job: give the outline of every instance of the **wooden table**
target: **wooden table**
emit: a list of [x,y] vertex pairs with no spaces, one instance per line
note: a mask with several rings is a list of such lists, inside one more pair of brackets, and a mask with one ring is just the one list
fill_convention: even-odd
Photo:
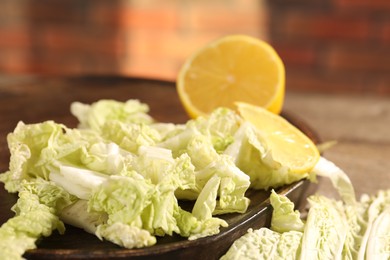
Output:
[[[367,96],[338,94],[338,95],[311,93],[307,93],[287,92],[286,99],[285,108],[293,112],[309,123],[312,128],[319,134],[323,142],[330,141],[337,141],[336,145],[324,152],[324,156],[332,161],[346,172],[354,185],[357,195],[359,196],[364,193],[372,194],[376,193],[378,189],[390,189],[390,96],[382,97],[377,95]],[[335,191],[327,180],[320,183],[318,192],[328,196],[337,197]]]

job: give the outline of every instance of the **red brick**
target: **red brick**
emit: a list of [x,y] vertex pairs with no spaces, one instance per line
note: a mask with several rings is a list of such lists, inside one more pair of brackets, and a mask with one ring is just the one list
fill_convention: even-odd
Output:
[[[366,74],[350,74],[342,72],[335,72],[327,73],[321,72],[311,69],[305,69],[307,70],[291,68],[286,70],[286,85],[287,91],[292,90],[297,91],[313,92],[355,94],[378,94],[390,96],[390,81],[388,76],[382,75],[379,80],[378,77],[370,73]],[[386,81],[388,85],[384,85]]]
[[[94,26],[107,27],[111,28],[115,25],[117,20],[116,13],[116,9],[111,7],[112,6],[107,6],[98,2],[97,4],[90,6],[86,12],[86,17],[87,23],[89,26],[94,25]],[[111,2],[112,1],[107,1],[107,3]]]
[[93,56],[84,54],[72,55],[68,55],[65,53],[56,55],[52,53],[47,53],[43,55],[36,56],[31,59],[30,71],[34,73],[44,74],[59,75],[63,75],[100,74],[114,74],[114,71],[118,71],[119,65],[118,60],[106,57],[104,58],[97,56]]
[[[264,21],[265,14],[256,15],[263,11],[256,8],[260,5],[254,0],[241,1],[235,0],[228,3],[216,2],[184,3],[176,1],[162,2],[156,1],[121,1],[91,0],[81,1],[73,0],[53,2],[49,0],[43,0],[38,3],[30,1],[19,1],[5,0],[6,4],[2,4],[0,26],[12,24],[19,24],[28,28],[28,34],[24,35],[18,30],[14,31],[0,32],[0,46],[6,47],[14,46],[16,52],[22,49],[29,54],[26,59],[16,58],[13,63],[9,63],[9,68],[22,69],[37,73],[60,74],[89,73],[138,73],[174,77],[184,60],[197,49],[213,39],[227,33],[235,32],[252,34],[257,37],[264,28],[260,28]],[[4,66],[8,58],[0,61],[4,61],[0,66]],[[20,68],[20,64],[24,64],[24,68]]]
[[301,12],[288,13],[284,19],[284,23],[279,25],[280,34],[284,35],[290,39],[305,39],[321,41],[325,40],[326,41],[330,40],[335,41],[357,41],[355,40],[364,41],[369,37],[370,29],[370,21],[368,17],[338,15],[328,14],[309,14]]
[[361,73],[368,73],[373,72],[386,73],[390,75],[390,63],[389,48],[384,48],[380,49],[373,46],[370,48],[362,48],[340,47],[334,47],[329,49],[329,53],[325,62],[325,65],[328,70],[339,71],[353,71]]
[[265,14],[257,10],[244,10],[216,9],[205,9],[205,10],[197,8],[193,10],[189,10],[187,19],[187,23],[185,23],[181,26],[189,30],[210,31],[216,31],[222,33],[248,33],[252,34],[263,30],[264,19],[266,19]]
[[53,24],[79,24],[79,25],[85,21],[85,16],[84,9],[92,2],[88,1],[83,1],[71,0],[67,1],[63,0],[59,1],[41,0],[39,1],[27,1],[25,5],[23,6],[25,11],[25,17],[28,19],[29,23],[36,24],[52,23]]
[[285,65],[290,66],[315,66],[317,63],[317,56],[316,49],[313,47],[298,45],[300,46],[290,44],[290,45],[286,44],[270,43],[275,49],[281,58]]
[[386,12],[390,11],[390,1],[386,0],[333,0],[335,6],[341,9],[347,10],[351,11],[355,9],[360,9],[366,11],[364,12],[379,11]]
[[267,0],[267,4],[272,7],[280,8],[281,6],[290,8],[294,9],[299,8],[306,8],[304,9],[310,8],[311,10],[315,9],[324,8],[328,8],[332,3],[332,1],[326,0]]
[[387,77],[383,77],[379,79],[378,78],[378,82],[376,86],[377,91],[376,92],[381,95],[386,96],[390,96],[390,76],[388,75]]
[[25,73],[30,71],[30,54],[29,50],[24,49],[12,48],[1,48],[0,53],[0,70],[4,73]]
[[157,60],[145,59],[142,57],[133,57],[128,59],[122,60],[121,65],[122,65],[119,70],[120,74],[128,76],[132,76],[161,79],[174,81],[177,76],[177,67],[178,67],[177,63],[172,60]]
[[83,28],[66,27],[56,26],[49,26],[40,30],[40,46],[42,49],[46,49],[50,51],[65,51],[70,53],[73,52],[77,55],[78,52],[92,53],[96,55],[112,55],[117,56],[124,53],[125,43],[123,37],[116,31],[102,31],[86,30]]
[[144,28],[160,30],[176,30],[178,27],[178,14],[175,9],[169,9],[165,8],[161,9],[142,9],[125,8],[117,10],[117,25],[120,28]]
[[31,34],[30,30],[26,27],[22,27],[18,26],[18,27],[13,26],[11,27],[5,27],[7,28],[1,27],[0,30],[0,47],[3,48],[11,47],[14,48],[18,47],[19,48],[25,48],[30,46],[31,44]]
[[161,31],[156,32],[143,29],[136,29],[128,33],[128,37],[130,40],[127,46],[127,54],[131,56],[137,55],[152,59],[153,58],[160,58],[173,59],[177,58],[182,59],[186,58],[195,51],[209,42],[223,35],[223,34],[213,32],[209,33],[205,32],[193,33],[189,33],[182,35],[175,32]]
[[145,9],[139,8],[137,9],[128,7],[114,6],[107,7],[102,6],[93,8],[90,12],[90,23],[105,27],[113,28],[114,30],[121,29],[146,28],[158,30],[175,30],[178,26],[178,13],[173,9],[166,8],[158,9]]
[[2,2],[1,0],[0,16],[1,18],[0,23],[4,25],[9,25],[22,24],[26,21],[24,20],[25,16],[25,5],[24,1],[3,0]]
[[389,20],[382,22],[380,26],[379,24],[380,29],[379,30],[379,42],[386,46],[390,46],[390,20]]

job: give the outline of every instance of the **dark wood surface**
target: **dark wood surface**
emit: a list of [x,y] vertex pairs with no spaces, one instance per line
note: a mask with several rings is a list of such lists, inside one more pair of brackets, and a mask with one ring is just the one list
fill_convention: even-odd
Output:
[[[124,101],[130,99],[138,99],[150,106],[150,114],[158,120],[163,122],[184,123],[188,118],[181,106],[173,83],[163,81],[109,77],[48,78],[26,77],[0,83],[0,173],[8,169],[9,155],[6,140],[7,133],[12,132],[19,120],[28,123],[41,122],[45,120],[53,120],[71,127],[75,127],[78,121],[70,114],[69,107],[74,100],[89,103],[102,99],[114,99]],[[94,259],[101,258],[147,258],[151,256],[157,256],[162,259],[185,258],[193,257],[205,259],[214,259],[224,253],[234,240],[246,232],[249,227],[256,228],[268,224],[270,213],[268,197],[269,193],[264,191],[256,192],[250,191],[247,196],[252,200],[248,211],[244,214],[230,214],[224,217],[230,224],[228,228],[222,229],[219,235],[207,238],[191,241],[176,237],[166,237],[159,240],[157,245],[146,249],[130,250],[122,249],[108,242],[102,242],[93,236],[75,228],[67,227],[67,233],[62,236],[55,234],[39,242],[38,249],[29,252],[24,256],[28,259],[89,258]],[[298,206],[303,205],[307,194],[312,193],[315,188],[305,180],[292,185],[286,186],[278,191],[289,196]],[[16,195],[6,193],[1,184],[0,189],[0,225],[13,215],[10,209],[16,200]],[[292,113],[283,112],[285,117],[300,128],[318,143],[319,138],[311,128]]]
[[[358,93],[342,94],[324,94],[324,89],[322,93],[287,91],[284,108],[288,111],[292,111],[310,125],[321,138],[323,142],[335,141],[335,145],[325,151],[323,155],[344,170],[353,184],[358,198],[364,194],[374,195],[381,189],[390,189],[390,97],[374,93],[362,95]],[[336,198],[340,198],[328,179],[324,179],[319,185],[317,193]]]

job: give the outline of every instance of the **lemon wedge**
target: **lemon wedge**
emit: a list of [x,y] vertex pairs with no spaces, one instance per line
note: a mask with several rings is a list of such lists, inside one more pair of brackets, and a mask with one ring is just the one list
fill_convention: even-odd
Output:
[[273,159],[289,169],[290,173],[307,173],[311,171],[317,163],[320,158],[320,154],[315,144],[307,136],[281,116],[268,111],[261,107],[242,102],[236,102],[237,109],[242,117],[247,121],[253,124],[266,141],[269,148],[272,152]]

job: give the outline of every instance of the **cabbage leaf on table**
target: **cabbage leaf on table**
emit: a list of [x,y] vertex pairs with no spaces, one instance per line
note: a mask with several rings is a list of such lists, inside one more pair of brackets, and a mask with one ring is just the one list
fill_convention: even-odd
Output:
[[[382,190],[374,195],[364,195],[356,201],[354,189],[347,175],[333,163],[322,157],[312,172],[317,176],[329,177],[340,196],[341,200],[331,199],[321,195],[313,195],[308,198],[309,208],[307,219],[301,219],[299,212],[295,210],[292,202],[286,197],[272,191],[270,199],[273,210],[270,228],[262,228],[258,230],[249,229],[247,234],[236,240],[226,253],[220,258],[224,260],[233,259],[338,259],[390,259],[390,190]],[[286,242],[280,239],[284,236],[289,236],[289,243],[286,247]]]

